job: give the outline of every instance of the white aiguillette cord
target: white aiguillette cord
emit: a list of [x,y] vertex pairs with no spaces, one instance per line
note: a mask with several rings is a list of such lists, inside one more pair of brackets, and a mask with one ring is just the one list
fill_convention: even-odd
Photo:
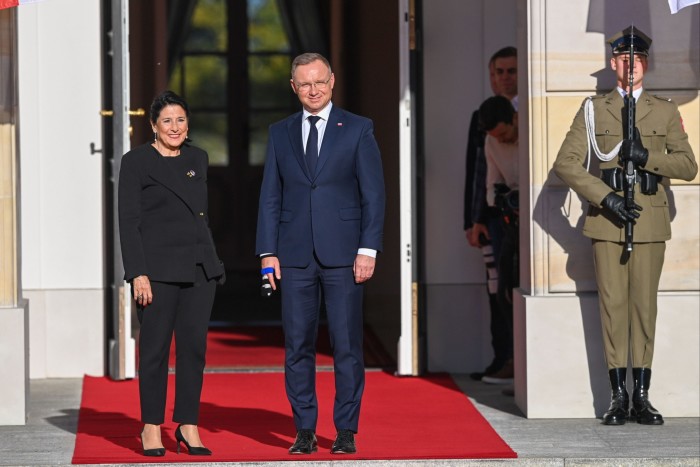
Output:
[[[611,152],[604,154],[600,151],[595,138],[595,132],[594,109],[591,97],[588,97],[584,105],[584,117],[587,134],[586,170],[590,172],[591,147],[599,160],[607,162],[615,158],[618,154],[622,144],[622,140],[615,146]],[[569,192],[562,208],[563,213],[567,219],[570,215],[570,207],[572,195],[572,189],[569,187]]]
[[588,97],[584,106],[584,113],[586,128],[588,136],[587,141],[588,143],[586,168],[589,172],[590,162],[591,146],[599,160],[607,162],[615,158],[618,154],[622,144],[622,140],[615,146],[611,152],[604,154],[600,151],[595,138],[595,132],[594,109],[591,98]]

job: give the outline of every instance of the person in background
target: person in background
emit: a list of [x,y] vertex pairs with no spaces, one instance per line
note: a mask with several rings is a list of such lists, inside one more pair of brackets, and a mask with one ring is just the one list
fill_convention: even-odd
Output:
[[[471,373],[470,378],[480,380],[486,375],[491,375],[499,371],[508,362],[509,336],[507,325],[501,318],[497,297],[497,289],[498,277],[496,261],[500,252],[501,238],[500,215],[496,209],[490,209],[486,202],[486,165],[484,153],[484,142],[486,134],[479,126],[479,113],[476,109],[472,115],[469,128],[466,156],[466,174],[464,204],[464,224],[465,236],[470,246],[481,249],[487,271],[487,292],[489,297],[491,342],[494,354],[493,360],[483,371]],[[497,51],[490,59],[488,65],[490,86],[494,95],[508,95],[511,99],[517,96],[517,50],[513,47],[506,47]]]
[[486,176],[486,201],[490,210],[497,219],[497,224],[492,226],[493,237],[501,238],[499,251],[496,260],[498,275],[497,298],[500,319],[507,333],[504,345],[505,362],[498,371],[483,376],[482,381],[491,384],[511,384],[514,376],[512,313],[513,308],[512,291],[518,284],[518,209],[517,205],[518,183],[518,134],[517,113],[508,98],[499,95],[489,98],[483,102],[479,109],[480,126],[486,133],[484,148],[487,169]]
[[[607,368],[612,391],[611,403],[601,422],[606,425],[623,425],[629,419],[648,425],[664,424],[663,416],[650,404],[649,395],[657,313],[657,294],[667,241],[671,238],[669,203],[666,191],[669,179],[674,178],[690,181],[697,175],[698,167],[676,104],[669,99],[652,95],[643,88],[651,39],[638,29],[629,27],[615,35],[608,41],[612,49],[610,66],[616,77],[617,87],[606,94],[586,99],[577,114],[555,160],[554,171],[562,180],[589,203],[583,230],[584,235],[592,239],[593,254]],[[637,186],[632,205],[626,204],[622,184],[622,165],[627,162],[634,163]],[[623,115],[627,97],[636,101],[636,134],[622,140],[627,123]],[[600,160],[600,174],[590,173],[587,168],[588,145]],[[630,355],[634,382],[631,412],[626,384],[628,361]],[[632,250],[627,251],[625,227],[628,222],[634,224]],[[633,89],[628,83],[633,69]],[[634,51],[634,61],[629,60],[631,47]]]
[[515,110],[518,111],[518,78],[517,55],[517,48],[510,46],[501,49],[494,54],[492,58],[494,65],[496,84],[498,90],[498,94],[503,96],[510,100]]
[[317,53],[306,53],[294,58],[291,69],[291,86],[302,104],[303,110],[270,126],[266,159],[260,196],[257,230],[256,255],[261,257],[262,274],[266,276],[274,290],[281,284],[282,317],[285,340],[285,372],[286,390],[292,409],[297,435],[289,454],[309,454],[317,450],[316,430],[318,407],[315,384],[315,355],[321,296],[325,304],[334,362],[335,388],[334,423],[338,433],[330,451],[334,454],[351,454],[356,452],[354,436],[357,432],[364,381],[362,300],[364,285],[374,274],[377,253],[382,248],[385,201],[384,181],[380,151],[374,137],[372,121],[334,106],[331,100],[335,79],[327,59]]
[[160,425],[164,422],[168,374],[168,358],[173,332],[177,343],[175,402],[173,421],[179,424],[175,432],[178,453],[183,442],[191,455],[210,455],[211,451],[203,446],[197,429],[205,359],[207,334],[217,282],[223,282],[225,270],[217,255],[208,223],[207,204],[207,180],[208,156],[206,152],[189,144],[188,137],[190,115],[186,101],[171,91],[165,91],[154,99],[150,109],[150,120],[155,139],[132,150],[123,156],[120,169],[118,195],[119,229],[125,278],[131,285],[141,326],[139,338],[139,386],[141,419],[144,424],[141,439],[144,456],[162,456],[166,453],[162,443]]

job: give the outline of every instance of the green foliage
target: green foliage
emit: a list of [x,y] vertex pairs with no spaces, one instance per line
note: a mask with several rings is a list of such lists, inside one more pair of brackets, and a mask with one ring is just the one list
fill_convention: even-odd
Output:
[[[191,27],[185,42],[184,50],[170,78],[170,87],[180,92],[186,98],[194,113],[192,131],[195,143],[209,150],[211,165],[227,165],[229,156],[228,139],[239,132],[229,128],[227,90],[243,84],[228,74],[228,59],[235,58],[228,54],[228,32],[227,5],[230,0],[198,0],[193,13]],[[276,0],[247,0],[248,26],[248,54],[247,58],[249,112],[247,125],[249,146],[247,157],[251,166],[263,163],[267,128],[269,124],[281,118],[295,108],[296,102],[289,86],[290,50],[288,38],[284,29]]]
[[248,48],[249,52],[267,51],[282,52],[288,53],[290,49],[286,33],[283,27],[280,14],[276,0],[248,0]]
[[185,96],[191,106],[195,109],[198,107],[205,107],[210,109],[225,110],[227,103],[227,89],[228,85],[227,74],[228,67],[226,58],[217,56],[190,56],[184,58],[185,72]]
[[185,50],[188,52],[217,51],[225,51],[227,48],[228,37],[227,22],[227,9],[225,0],[199,0],[194,10],[191,27],[186,42]]
[[281,55],[250,56],[248,62],[248,69],[250,88],[250,106],[252,109],[271,108],[277,108],[286,106],[290,101],[290,97],[293,96],[289,81],[289,72],[291,64],[289,55]]

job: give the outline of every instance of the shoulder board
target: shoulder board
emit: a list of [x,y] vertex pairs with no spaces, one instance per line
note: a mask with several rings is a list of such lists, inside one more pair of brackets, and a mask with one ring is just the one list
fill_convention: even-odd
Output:
[[653,95],[654,98],[664,101],[668,102],[672,102],[672,99],[664,97],[657,95]]
[[581,110],[586,104],[586,102],[596,100],[601,98],[605,96],[603,95],[591,95],[593,96],[588,96],[584,98],[583,102],[581,104]]

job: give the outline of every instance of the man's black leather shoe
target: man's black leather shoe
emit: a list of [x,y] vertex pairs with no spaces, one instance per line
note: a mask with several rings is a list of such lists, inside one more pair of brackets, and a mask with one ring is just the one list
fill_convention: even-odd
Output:
[[476,381],[480,381],[485,376],[496,372],[504,366],[505,362],[494,359],[490,365],[485,369],[481,372],[474,372],[469,374],[470,378]]
[[343,429],[337,433],[335,442],[333,444],[330,452],[333,454],[352,454],[356,453],[356,448],[354,438],[354,434],[351,430]]
[[289,454],[310,454],[317,451],[317,439],[314,431],[306,429],[302,429],[297,432],[296,439],[294,443],[289,449]]

